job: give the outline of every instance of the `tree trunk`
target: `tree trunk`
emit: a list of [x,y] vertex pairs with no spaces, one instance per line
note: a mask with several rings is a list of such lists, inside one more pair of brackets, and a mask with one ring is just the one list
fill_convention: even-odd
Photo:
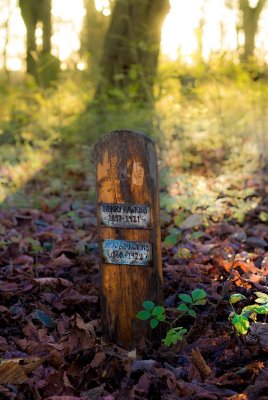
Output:
[[156,74],[158,57],[160,46],[162,25],[169,9],[169,0],[116,0],[114,7],[110,24],[106,37],[103,54],[100,67],[101,69],[101,78],[97,86],[96,95],[97,100],[113,99],[124,100],[126,96],[130,98],[144,102],[152,102],[153,92],[153,85]]
[[244,46],[243,51],[241,55],[241,61],[246,62],[250,61],[254,54],[255,44],[255,38],[258,28],[258,24],[260,15],[263,8],[265,4],[266,0],[259,0],[257,4],[254,8],[250,7],[249,0],[239,0],[239,7],[242,12],[242,27],[244,34]]
[[3,49],[3,67],[8,81],[9,79],[9,73],[7,63],[8,57],[7,50],[10,38],[10,23],[12,12],[12,5],[10,1],[8,1],[6,5],[7,8],[8,6],[8,13],[7,18],[4,25],[5,33],[5,37]]
[[37,64],[36,62],[37,58],[36,51],[37,53],[37,48],[35,35],[36,27],[38,21],[42,22],[43,35],[42,52],[45,54],[50,54],[51,48],[51,0],[19,0],[19,4],[21,11],[22,17],[24,21],[26,27],[27,33],[27,54],[26,58],[27,64],[27,72],[31,74],[37,78]]
[[51,11],[51,0],[42,0],[44,1],[39,1],[40,13],[40,19],[42,16],[42,20],[43,41],[42,52],[47,54],[47,53],[51,54],[51,40],[52,32]]
[[93,77],[96,77],[98,70],[103,48],[104,43],[104,39],[109,25],[110,16],[105,16],[102,12],[97,10],[95,4],[95,0],[84,0],[84,5],[86,10],[86,14],[84,18],[83,27],[81,35],[81,48],[80,48],[82,55],[87,55],[90,69],[90,72],[93,73]]

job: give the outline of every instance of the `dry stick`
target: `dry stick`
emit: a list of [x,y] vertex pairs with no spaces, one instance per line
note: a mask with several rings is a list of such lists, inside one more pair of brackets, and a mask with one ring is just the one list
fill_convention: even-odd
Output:
[[203,378],[207,378],[211,373],[212,371],[210,367],[207,364],[200,352],[198,348],[194,349],[192,349],[191,353],[194,366],[199,370]]

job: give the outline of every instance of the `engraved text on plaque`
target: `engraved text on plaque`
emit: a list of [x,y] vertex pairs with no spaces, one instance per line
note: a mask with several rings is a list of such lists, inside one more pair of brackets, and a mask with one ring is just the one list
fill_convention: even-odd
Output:
[[100,214],[102,226],[103,225],[111,227],[128,228],[148,228],[150,225],[150,208],[148,205],[130,204],[119,204],[102,203],[100,206]]
[[123,240],[113,240],[109,239],[102,242],[102,254],[104,259],[106,263],[112,264],[135,265],[140,265],[144,266],[148,264],[152,259],[152,247],[150,243],[144,242],[131,241]]

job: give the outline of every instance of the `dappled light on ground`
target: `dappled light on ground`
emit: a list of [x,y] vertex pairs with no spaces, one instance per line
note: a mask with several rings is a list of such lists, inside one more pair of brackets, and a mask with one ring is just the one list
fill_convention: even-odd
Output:
[[[0,170],[0,205],[5,201],[6,197],[13,195],[27,184],[27,182],[42,170],[52,159],[52,154],[49,153],[45,154],[44,151],[39,150],[35,150],[28,146],[22,147],[19,152],[19,154],[15,154],[14,147],[8,146],[3,146],[0,152],[1,161]],[[29,203],[29,199],[21,197],[21,201],[20,205],[27,207]],[[20,156],[23,160],[19,160]]]

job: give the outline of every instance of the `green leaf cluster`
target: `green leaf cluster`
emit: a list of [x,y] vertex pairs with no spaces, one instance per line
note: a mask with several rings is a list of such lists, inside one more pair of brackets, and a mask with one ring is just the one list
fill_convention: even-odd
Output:
[[259,218],[262,222],[268,222],[268,213],[263,211],[261,213],[260,211]]
[[236,330],[239,334],[243,335],[247,333],[250,325],[249,322],[248,318],[242,314],[240,315],[235,313],[231,321]]
[[[257,297],[254,304],[243,307],[241,314],[233,313],[231,321],[237,332],[241,335],[246,335],[250,326],[250,322],[249,319],[256,321],[258,315],[268,315],[268,295],[264,293],[260,292],[254,292]],[[243,295],[238,293],[231,295],[229,301],[232,308],[234,304],[242,300],[246,300],[246,297]]]
[[143,307],[144,309],[140,311],[136,315],[138,319],[143,320],[150,320],[150,325],[152,329],[156,328],[159,324],[159,322],[161,322],[165,321],[166,317],[165,312],[165,308],[162,306],[158,305],[156,306],[154,302],[148,300],[143,302]]
[[188,248],[184,247],[180,247],[177,252],[175,256],[179,258],[182,258],[186,259],[191,258],[191,252]]
[[41,244],[39,240],[31,238],[28,238],[27,240],[30,245],[31,249],[31,253],[36,254],[40,253],[42,250],[43,249]]
[[163,341],[166,346],[169,347],[172,345],[177,343],[177,342],[182,340],[184,335],[187,333],[187,329],[186,329],[182,327],[175,327],[177,328],[173,328],[168,331],[166,336],[164,340]]
[[237,293],[233,294],[230,297],[230,304],[234,304],[242,300],[246,300],[246,297],[244,295]]
[[202,289],[197,288],[192,291],[191,295],[183,294],[179,294],[178,296],[183,302],[177,308],[177,310],[183,313],[187,313],[188,314],[194,318],[196,318],[196,314],[195,310],[192,309],[193,306],[205,305],[207,301],[207,296],[206,292]]
[[150,327],[153,329],[157,327],[160,322],[165,322],[172,328],[168,330],[166,336],[163,340],[164,344],[168,347],[182,340],[187,331],[184,327],[178,327],[174,326],[179,318],[186,313],[195,318],[197,313],[192,308],[192,307],[206,304],[207,300],[207,296],[206,292],[202,289],[197,288],[192,291],[191,295],[184,294],[180,294],[179,297],[183,302],[177,308],[178,311],[180,311],[180,315],[172,322],[166,321],[165,307],[159,305],[155,305],[155,303],[149,300],[143,301],[143,310],[139,311],[136,315],[137,318],[144,321],[150,321]]

